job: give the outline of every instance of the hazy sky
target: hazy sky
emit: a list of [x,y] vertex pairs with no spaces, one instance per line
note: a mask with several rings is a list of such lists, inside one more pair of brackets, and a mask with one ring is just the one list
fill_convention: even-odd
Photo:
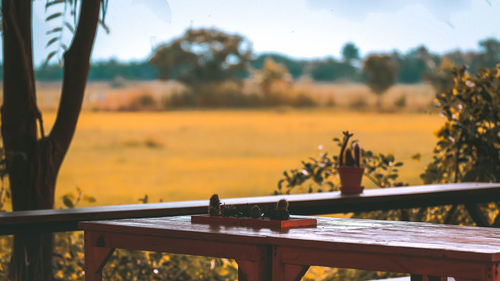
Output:
[[[106,34],[102,29],[99,30],[93,54],[93,60],[106,59],[114,56],[120,60],[141,59],[149,57],[155,46],[179,36],[189,27],[215,27],[231,33],[238,33],[248,38],[253,44],[254,52],[280,52],[291,56],[304,58],[333,56],[338,57],[342,46],[349,41],[354,42],[360,49],[362,54],[395,50],[405,51],[422,44],[434,51],[443,52],[459,48],[463,50],[476,49],[479,40],[489,37],[500,38],[500,0],[312,0],[253,0],[249,1],[233,0],[110,0],[106,21],[111,30],[110,34]],[[44,9],[45,0],[35,0],[34,16],[35,60],[37,64],[49,53],[45,46],[48,40],[44,32],[58,22],[47,24],[43,20],[47,15]]]

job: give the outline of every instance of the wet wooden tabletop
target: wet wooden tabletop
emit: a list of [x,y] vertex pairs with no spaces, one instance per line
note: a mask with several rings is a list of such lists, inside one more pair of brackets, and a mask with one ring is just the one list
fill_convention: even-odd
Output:
[[494,262],[500,262],[500,229],[431,224],[425,223],[334,218],[324,217],[317,217],[318,226],[311,228],[298,228],[282,231],[267,229],[258,229],[245,227],[219,226],[191,223],[190,216],[180,216],[176,217],[149,218],[86,222],[79,224],[86,231],[134,234],[145,237],[152,236],[162,236],[175,238],[231,242],[235,243],[314,248],[373,253],[460,259],[471,261]]

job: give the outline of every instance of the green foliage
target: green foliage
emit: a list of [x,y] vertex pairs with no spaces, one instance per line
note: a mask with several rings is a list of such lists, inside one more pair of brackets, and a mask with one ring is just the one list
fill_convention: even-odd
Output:
[[[300,168],[292,169],[283,173],[284,177],[278,181],[278,187],[273,194],[290,194],[295,190],[302,193],[306,187],[308,192],[337,191],[340,185],[337,175],[337,170],[339,159],[338,155],[329,156],[327,152],[320,151],[319,157],[311,157],[306,161],[301,161],[302,166]],[[363,168],[365,166],[364,177],[372,182],[375,186],[380,187],[400,186],[408,184],[402,182],[398,182],[399,167],[403,166],[403,162],[396,161],[394,155],[390,154],[377,153],[370,150],[361,149]],[[345,141],[334,137],[333,141],[340,149]]]
[[349,62],[353,60],[356,60],[360,58],[359,54],[359,50],[354,43],[350,42],[347,42],[342,48],[341,52],[343,60]]
[[[121,77],[128,80],[154,80],[157,75],[157,71],[148,61],[138,62],[127,62],[129,63],[120,62],[114,59],[111,59],[107,61],[99,61],[91,64],[88,80],[93,81],[111,81],[117,77]],[[35,71],[35,76],[38,81],[58,81],[62,80],[62,67],[58,64],[49,64],[47,65],[43,65]]]
[[206,83],[198,88],[195,92],[189,90],[176,92],[169,96],[164,97],[161,102],[164,109],[187,108],[215,108],[228,107],[233,108],[256,107],[260,107],[265,105],[262,97],[256,94],[244,94],[242,90],[241,84],[233,81],[227,81],[220,83]]
[[363,72],[365,75],[365,82],[375,94],[380,95],[390,88],[396,81],[398,73],[398,66],[394,60],[390,56],[386,55],[382,55],[372,54],[367,57],[364,62],[363,67]]
[[359,81],[360,76],[358,69],[351,65],[350,61],[339,62],[333,58],[327,58],[329,59],[313,62],[311,64],[311,76],[314,80],[319,81],[331,81],[346,80]]
[[[0,212],[6,212],[11,210],[11,196],[10,189],[4,183],[4,178],[6,175],[5,156],[4,152],[3,147],[0,147],[0,178],[1,182],[0,187]],[[10,257],[12,248],[12,236],[0,236],[0,280],[9,280],[8,271],[8,265],[10,261]]]
[[[124,250],[120,249],[115,251],[108,261],[103,271],[104,280],[116,280],[120,281],[139,280],[215,280],[225,281],[237,279],[237,264],[233,260],[194,256],[168,254],[153,252]],[[84,241],[82,232],[64,232],[55,234],[55,243],[53,261],[55,280],[66,281],[84,281]],[[9,262],[12,243],[11,237],[2,236],[0,240],[0,280],[7,280],[7,266]],[[95,198],[86,195],[77,187],[76,192],[64,194],[61,198],[62,204],[65,208],[74,208],[82,201],[95,202]],[[144,203],[148,203],[148,195],[139,200]]]
[[485,68],[494,69],[499,62],[500,64],[500,42],[495,38],[488,38],[479,42],[480,52],[474,56],[473,55],[470,64],[473,73],[479,73],[480,68]]
[[437,93],[440,93],[448,91],[453,87],[454,83],[452,72],[455,67],[455,63],[451,59],[447,57],[443,57],[441,61],[439,69],[434,69],[427,72],[425,76],[425,80],[431,84]]
[[407,53],[403,55],[396,52],[392,53],[392,57],[398,65],[399,73],[398,78],[398,82],[410,84],[415,83],[421,82],[424,78],[425,73],[428,71],[428,68],[426,60],[430,58],[428,51],[423,47],[418,47],[418,48],[411,50]]
[[239,80],[237,74],[242,71],[246,70],[252,54],[251,45],[241,36],[228,34],[215,29],[189,29],[183,36],[158,47],[150,60],[153,66],[159,70],[159,79],[175,79],[196,90],[205,83],[220,82],[231,80]]
[[[47,0],[45,6],[45,12],[47,15],[45,19],[46,22],[57,22],[58,25],[46,31],[49,39],[46,44],[46,48],[48,48],[49,52],[43,64],[43,65],[47,65],[52,58],[58,58],[59,64],[62,64],[63,58],[63,53],[67,51],[69,46],[63,40],[65,32],[74,35],[79,11],[77,5],[78,0]],[[107,12],[108,0],[100,0],[101,4],[101,11],[100,15],[101,17],[98,22],[101,27],[107,32],[109,33],[109,29],[106,25],[104,20]]]
[[288,98],[288,95],[293,85],[288,72],[287,68],[283,65],[279,63],[275,63],[272,59],[268,58],[264,63],[262,69],[258,71],[256,75],[258,76],[260,90],[262,93],[264,98],[268,104],[273,105],[277,105],[285,103]]
[[[103,276],[104,280],[116,280],[120,281],[139,280],[217,280],[224,281],[237,279],[237,265],[233,260],[205,257],[167,254],[155,252],[139,251],[134,251],[118,249],[113,254],[108,261],[103,271]],[[82,232],[68,232],[55,234],[54,270],[55,274],[55,280],[66,281],[84,281],[84,241]],[[7,264],[3,263],[0,268]]]
[[125,281],[132,280],[215,280],[225,281],[237,279],[237,267],[235,262],[231,260],[195,256],[175,255],[171,255],[153,252],[138,251],[118,250],[113,255],[109,261],[103,272],[104,279],[109,280]]
[[[450,73],[443,73],[442,68],[443,60],[449,60],[443,64],[451,63],[458,66],[468,65],[470,73],[478,73],[480,68],[494,68],[496,64],[500,62],[500,42],[494,38],[489,38],[479,42],[479,50],[474,52],[453,51],[442,55],[431,53],[423,46],[416,47],[405,53],[394,52],[390,55],[397,65],[399,70],[397,77],[398,83],[417,83],[425,81],[435,85],[440,81],[445,85]],[[352,43],[346,43],[341,52],[341,61],[331,58],[316,61],[292,58],[282,54],[272,53],[264,53],[249,61],[250,68],[257,70],[262,69],[266,59],[270,58],[277,63],[284,65],[294,80],[304,75],[310,75],[315,81],[337,81],[342,80],[361,81],[361,72],[352,62],[359,59],[359,51],[356,56],[357,47]],[[89,81],[110,81],[118,75],[130,80],[152,80],[159,76],[158,71],[149,61],[141,61],[126,63],[112,59],[108,61],[103,61],[92,64],[89,74]],[[62,79],[62,67],[58,64],[48,64],[40,67],[36,72],[36,79],[43,81],[53,81]],[[241,69],[235,73],[235,77],[240,80],[249,77],[248,69]],[[175,79],[181,72],[180,68],[172,67],[170,78]],[[70,32],[67,26],[57,26],[54,31]],[[57,48],[57,42],[53,42],[49,48]],[[60,49],[55,57],[60,57],[62,48]],[[3,77],[3,68],[0,68],[0,77]],[[452,87],[453,80],[449,80]]]
[[126,63],[124,62],[120,62],[114,59],[111,59],[107,61],[99,61],[91,64],[91,67],[89,71],[89,80],[94,81],[109,81],[113,79],[118,76],[120,76],[128,80],[154,80],[157,75],[157,71],[149,62],[145,61],[134,61]]
[[272,91],[272,86],[275,84],[289,84],[290,80],[290,75],[287,68],[283,65],[279,63],[274,62],[271,58],[267,58],[264,63],[262,69],[258,73],[260,79],[259,84],[261,90],[265,96],[269,96],[273,94]]
[[442,116],[447,119],[444,125],[437,132],[438,142],[434,150],[433,160],[426,168],[421,177],[425,183],[464,182],[500,182],[500,68],[481,70],[478,75],[470,76],[463,67],[452,70],[454,85],[452,89],[437,94],[435,100],[436,105],[440,108]]

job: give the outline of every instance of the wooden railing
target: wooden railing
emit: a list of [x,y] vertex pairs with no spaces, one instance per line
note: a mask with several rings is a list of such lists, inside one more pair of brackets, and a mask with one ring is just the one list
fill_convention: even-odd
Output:
[[[477,204],[482,203],[500,201],[500,183],[461,183],[459,184],[429,185],[365,190],[362,194],[346,196],[336,192],[290,195],[236,198],[222,200],[222,203],[240,205],[249,204],[253,205],[270,206],[280,199],[285,198],[290,202],[290,213],[300,215],[313,215],[381,210],[464,204],[476,223],[481,226],[489,226],[488,222],[481,213]],[[27,231],[48,232],[73,231],[78,230],[78,222],[83,221],[166,216],[198,214],[207,212],[208,200],[147,204],[123,205],[83,208],[23,211],[0,213],[0,235],[14,234]],[[500,217],[494,224],[500,224]]]

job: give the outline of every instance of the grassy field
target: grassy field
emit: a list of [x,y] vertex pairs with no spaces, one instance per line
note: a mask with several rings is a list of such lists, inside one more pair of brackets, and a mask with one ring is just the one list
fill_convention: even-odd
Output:
[[[364,147],[377,151],[393,153],[406,164],[401,170],[402,179],[413,184],[420,184],[418,176],[427,162],[436,141],[433,132],[441,126],[443,120],[436,115],[409,113],[390,114],[346,112],[334,109],[284,110],[244,110],[151,112],[147,113],[82,112],[75,137],[60,173],[57,188],[57,196],[75,191],[78,186],[87,194],[97,197],[96,205],[138,203],[138,199],[148,193],[150,202],[205,199],[216,191],[223,197],[254,196],[271,194],[284,170],[300,166],[300,160],[318,155],[318,146],[323,145],[325,151],[338,152],[330,140],[348,129],[354,132]],[[47,129],[52,125],[55,113],[47,113],[45,117]],[[423,154],[422,162],[410,161],[410,156],[418,152]],[[371,183],[364,182],[369,188]]]

